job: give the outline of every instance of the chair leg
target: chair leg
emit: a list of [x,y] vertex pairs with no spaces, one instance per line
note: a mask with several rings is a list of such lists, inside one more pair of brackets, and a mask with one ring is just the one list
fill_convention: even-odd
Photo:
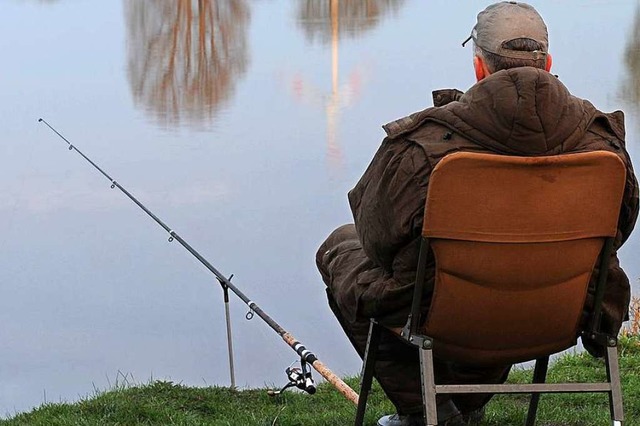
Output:
[[611,385],[611,391],[609,394],[611,418],[613,426],[622,426],[624,420],[622,394],[618,358],[618,353],[617,346],[608,346],[605,357],[607,374],[607,378]]
[[[548,367],[549,360],[549,356],[545,356],[547,357],[540,358],[536,360],[535,366],[534,370],[533,383],[545,383]],[[532,393],[527,417],[526,422],[526,426],[534,426],[536,420],[537,412],[539,401],[541,394],[539,393]]]
[[433,350],[421,348],[419,351],[420,353],[420,363],[422,378],[422,392],[424,411],[424,420],[426,426],[435,426],[438,424],[437,415],[436,394],[434,368],[433,357]]
[[374,369],[378,350],[381,328],[374,319],[371,319],[370,326],[361,375],[361,385],[355,422],[355,426],[361,426],[363,425],[367,401],[372,384]]

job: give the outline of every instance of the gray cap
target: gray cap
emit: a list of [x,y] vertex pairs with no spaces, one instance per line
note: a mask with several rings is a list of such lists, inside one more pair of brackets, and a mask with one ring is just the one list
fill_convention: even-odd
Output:
[[[485,51],[501,56],[516,59],[540,59],[546,57],[548,50],[548,31],[543,19],[533,7],[525,3],[510,1],[504,1],[489,6],[483,11],[478,14],[477,22],[469,38],[464,42],[463,47],[469,40],[473,39],[476,45]],[[504,48],[505,43],[520,38],[532,39],[543,46],[543,50],[529,51],[521,51]]]

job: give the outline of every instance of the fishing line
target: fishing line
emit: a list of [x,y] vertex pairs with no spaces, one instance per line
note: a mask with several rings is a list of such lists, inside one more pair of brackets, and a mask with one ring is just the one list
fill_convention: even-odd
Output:
[[[288,369],[287,373],[291,382],[296,386],[310,393],[315,393],[315,386],[310,374],[306,369],[306,365],[309,364],[350,401],[357,404],[359,395],[339,377],[324,365],[317,357],[292,335],[283,328],[255,303],[231,282],[231,277],[227,278],[222,274],[184,239],[144,205],[127,190],[46,121],[41,118],[37,121],[42,123],[68,144],[68,149],[76,152],[89,163],[111,183],[111,189],[117,188],[167,232],[169,236],[168,242],[176,241],[192,255],[216,277],[225,294],[225,304],[228,303],[228,290],[230,290],[244,302],[249,308],[249,316],[257,315],[285,341],[300,357],[301,370]],[[228,335],[230,359],[230,370],[233,378],[233,366],[229,316],[227,316]]]

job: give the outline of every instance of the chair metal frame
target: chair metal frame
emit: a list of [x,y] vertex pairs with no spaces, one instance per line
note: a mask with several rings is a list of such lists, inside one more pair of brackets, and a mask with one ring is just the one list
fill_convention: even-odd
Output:
[[[580,331],[580,336],[589,338],[605,348],[605,361],[607,381],[598,383],[545,383],[550,354],[536,359],[532,383],[528,384],[499,384],[439,385],[435,384],[434,366],[434,339],[420,332],[421,318],[421,301],[424,293],[433,291],[433,285],[427,286],[426,271],[428,254],[430,249],[429,238],[422,237],[412,307],[406,324],[398,338],[416,347],[419,352],[422,381],[422,394],[425,426],[437,426],[436,394],[465,394],[476,393],[507,394],[531,394],[526,422],[526,426],[534,426],[536,420],[539,398],[542,393],[608,393],[612,426],[622,426],[624,421],[622,393],[618,360],[618,341],[616,337],[601,333],[599,328],[602,314],[602,305],[608,273],[608,263],[613,249],[614,237],[606,237],[600,253],[599,270],[591,318],[586,327]],[[371,318],[367,345],[362,367],[360,396],[356,414],[355,425],[359,426],[363,424],[368,396],[371,388],[379,341],[381,332],[393,333]]]

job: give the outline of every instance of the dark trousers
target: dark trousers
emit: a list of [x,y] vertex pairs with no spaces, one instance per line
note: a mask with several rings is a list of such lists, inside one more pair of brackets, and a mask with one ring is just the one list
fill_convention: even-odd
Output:
[[[383,331],[381,336],[379,350],[374,370],[374,375],[387,396],[400,414],[410,414],[422,412],[421,380],[419,355],[417,348],[407,344],[390,331]],[[318,251],[317,262],[319,270],[327,287],[327,294],[330,307],[360,357],[364,356],[370,323],[370,319],[356,314],[355,319],[347,319],[353,316],[341,310],[333,294],[342,290],[337,286],[345,281],[335,278],[345,274],[331,269],[352,263],[344,257],[364,257],[362,250],[354,250],[353,234],[342,229],[328,238]],[[506,379],[511,366],[481,367],[456,364],[435,358],[436,384],[458,384],[503,383]],[[488,402],[492,395],[438,395],[438,403],[451,398],[461,412],[467,413],[482,407]],[[348,248],[340,254],[345,262],[334,262],[329,266],[323,260],[328,250],[340,250],[341,243]],[[343,239],[350,235],[351,240],[348,242]]]

